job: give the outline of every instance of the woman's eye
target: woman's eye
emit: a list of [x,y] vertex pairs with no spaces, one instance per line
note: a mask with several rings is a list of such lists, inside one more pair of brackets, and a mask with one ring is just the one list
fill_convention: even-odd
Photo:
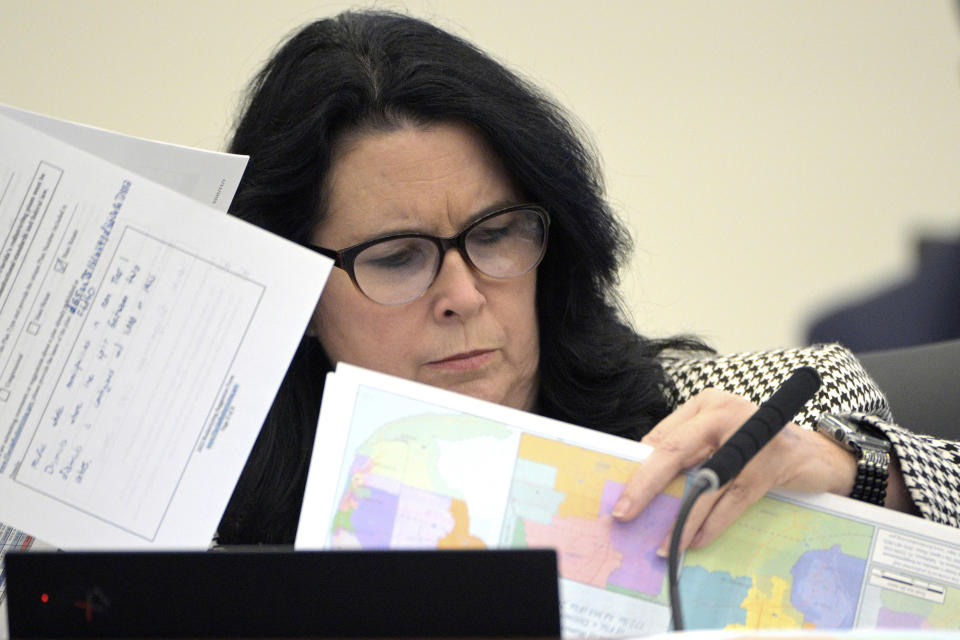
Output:
[[487,227],[479,228],[471,234],[471,240],[484,244],[492,244],[498,242],[511,234],[511,227],[507,226],[493,228]]
[[397,268],[409,264],[413,258],[410,251],[397,251],[367,261],[367,264],[383,268]]
[[362,266],[372,268],[387,270],[394,270],[420,268],[424,261],[424,251],[423,247],[411,245],[398,247],[373,247],[362,254]]

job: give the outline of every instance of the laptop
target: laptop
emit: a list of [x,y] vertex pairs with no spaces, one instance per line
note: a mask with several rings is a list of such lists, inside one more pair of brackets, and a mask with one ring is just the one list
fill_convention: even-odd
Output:
[[273,638],[560,637],[560,617],[556,552],[547,550],[339,551],[295,552],[291,550],[240,548],[197,552],[10,552],[6,557],[9,628],[11,638],[153,637],[158,638]]

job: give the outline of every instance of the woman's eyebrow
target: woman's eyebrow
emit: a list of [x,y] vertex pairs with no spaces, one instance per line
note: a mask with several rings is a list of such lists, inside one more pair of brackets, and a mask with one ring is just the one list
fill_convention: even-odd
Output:
[[[350,244],[350,246],[383,238],[412,234],[440,237],[423,229],[412,226],[405,226],[372,234]],[[458,233],[476,221],[484,216],[501,209],[516,205],[520,201],[513,199],[500,199],[472,214],[463,221],[456,232]]]
[[468,217],[460,228],[463,229],[482,217],[498,210],[513,206],[515,206],[524,201],[513,199],[501,199],[491,204]]
[[422,227],[413,226],[417,221],[415,216],[392,214],[388,214],[385,218],[403,218],[397,222],[398,226],[394,228],[389,228],[389,220],[385,226],[387,227],[354,236],[347,246],[353,246],[378,239],[400,235],[413,234],[428,234]]

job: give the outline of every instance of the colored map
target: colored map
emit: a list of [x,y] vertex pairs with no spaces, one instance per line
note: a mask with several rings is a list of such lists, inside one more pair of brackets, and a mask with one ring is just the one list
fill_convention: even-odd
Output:
[[668,534],[682,496],[683,482],[678,480],[652,502],[642,516],[628,523],[615,522],[609,515],[626,482],[639,463],[557,441],[527,434],[521,437],[502,541],[505,547],[552,547],[558,551],[561,575],[568,580],[630,595],[651,598],[661,596],[667,563],[654,552]]
[[936,602],[889,590],[869,588],[865,594],[865,612],[875,613],[875,617],[864,622],[883,628],[907,629],[925,631],[940,629],[956,629],[960,624],[960,588],[947,587],[945,591],[945,607]]
[[[424,415],[395,420],[379,429],[356,450],[332,526],[332,543],[335,548],[479,548],[496,546],[557,548],[563,578],[628,595],[664,601],[665,561],[654,553],[669,531],[682,495],[683,484],[679,479],[638,518],[628,523],[615,522],[608,513],[638,463],[538,436],[517,433],[501,424],[461,415]],[[510,478],[497,508],[485,509],[480,497],[490,493],[490,469],[477,469],[475,477],[466,470],[476,466],[479,450],[510,445],[516,453],[509,462]],[[489,519],[491,513],[502,521],[486,528],[476,526],[475,519]]]
[[[683,480],[677,478],[636,520],[621,524],[609,515],[625,484],[641,463],[608,453],[618,442],[565,430],[563,438],[470,414],[374,388],[358,387],[342,464],[327,499],[333,514],[326,545],[335,548],[439,548],[545,547],[557,549],[560,571],[563,636],[609,637],[640,636],[665,632],[671,627],[665,561],[655,552],[670,530],[683,495]],[[894,522],[906,517],[900,528],[843,513],[844,501],[829,509],[799,498],[766,497],[755,503],[709,547],[686,552],[679,585],[687,629],[755,630],[759,629],[842,630],[878,628],[908,630],[960,630],[960,551],[950,534],[937,538],[913,532],[908,516],[879,513]],[[585,443],[603,443],[604,451]],[[543,419],[525,415],[532,423]]]
[[[479,521],[472,520],[472,511],[483,513],[491,501],[489,477],[497,471],[489,468],[489,461],[501,457],[505,447],[509,451],[516,434],[514,430],[495,422],[463,415],[435,415],[425,414],[393,421],[376,430],[355,452],[346,485],[332,525],[332,546],[339,548],[479,548],[496,546],[500,526],[481,515]],[[483,456],[483,451],[496,450],[498,455]]]
[[[886,579],[895,581],[897,588],[887,588],[883,580],[878,580],[875,571],[870,583],[864,591],[860,614],[860,625],[880,628],[925,631],[944,629],[960,629],[960,587],[948,586],[903,575],[893,575]],[[920,589],[910,588],[921,585]],[[908,593],[897,590],[902,589]]]
[[765,629],[849,629],[853,627],[874,529],[871,525],[800,507],[781,500],[767,497],[756,503],[714,543],[705,549],[688,551],[681,577],[681,594],[689,628]]

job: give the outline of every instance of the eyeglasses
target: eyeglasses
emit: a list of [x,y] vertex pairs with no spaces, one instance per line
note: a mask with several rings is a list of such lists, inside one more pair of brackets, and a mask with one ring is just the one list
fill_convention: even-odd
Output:
[[542,207],[532,204],[521,204],[491,212],[476,220],[456,235],[446,238],[414,233],[391,235],[374,239],[337,251],[312,245],[308,248],[334,259],[334,266],[345,270],[357,288],[372,301],[386,305],[400,305],[420,297],[432,284],[441,270],[444,254],[455,247],[465,261],[480,273],[493,278],[502,279],[517,277],[535,268],[545,255],[550,215]]

